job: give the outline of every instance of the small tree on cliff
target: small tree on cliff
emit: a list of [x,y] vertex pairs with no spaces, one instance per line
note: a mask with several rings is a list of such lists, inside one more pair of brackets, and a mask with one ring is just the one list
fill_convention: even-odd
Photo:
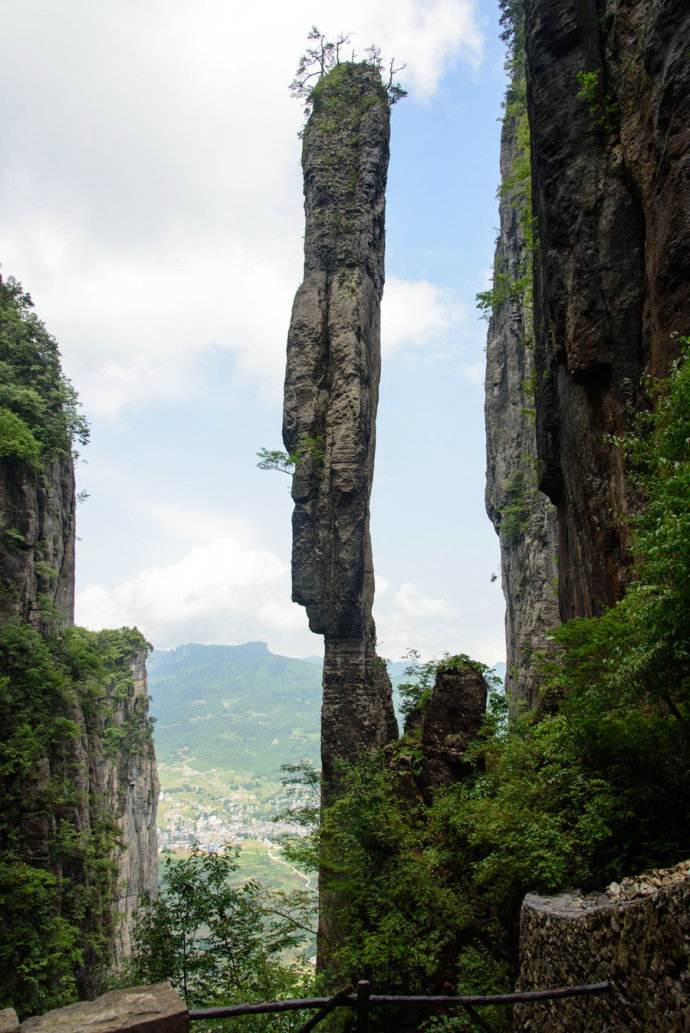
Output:
[[[300,59],[295,75],[290,85],[291,95],[305,102],[305,118],[311,113],[313,91],[321,78],[344,60],[354,62],[358,60],[356,50],[350,48],[351,38],[350,34],[339,34],[334,41],[328,40],[317,26],[313,26],[307,36],[310,45]],[[396,66],[393,58],[385,69],[380,48],[373,44],[365,49],[364,63],[378,70],[382,77],[391,106],[408,94],[399,82],[394,81],[396,74],[404,69],[405,65]],[[344,56],[349,48],[349,56]]]

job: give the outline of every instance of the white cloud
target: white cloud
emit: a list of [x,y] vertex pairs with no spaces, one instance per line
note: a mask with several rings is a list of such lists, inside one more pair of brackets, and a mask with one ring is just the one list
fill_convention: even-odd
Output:
[[384,358],[389,358],[397,352],[406,347],[420,348],[459,332],[467,323],[467,310],[452,289],[441,287],[426,280],[411,281],[392,276],[387,279],[382,305],[382,352]]
[[376,593],[378,597],[390,589],[390,581],[380,574],[376,574],[375,581],[376,589]]
[[205,544],[221,538],[233,537],[241,541],[246,545],[256,545],[256,530],[247,520],[239,518],[234,514],[204,506],[192,505],[154,499],[134,500],[131,504],[133,510],[157,530],[168,536],[176,536],[181,543],[193,542],[199,544]]
[[[3,263],[34,295],[39,313],[62,343],[66,364],[89,411],[114,416],[125,406],[181,397],[199,387],[199,360],[211,348],[224,348],[236,355],[238,372],[278,392],[291,299],[299,281],[302,222],[299,158],[299,105],[288,97],[287,86],[314,19],[329,34],[348,28],[360,49],[373,40],[408,65],[404,76],[413,99],[429,99],[453,60],[479,61],[482,44],[473,0],[323,0],[316,9],[311,0],[250,4],[203,0],[191,6],[179,0],[123,0],[119,5],[73,0],[68,18],[60,6],[25,0],[4,13],[0,52],[4,75],[3,153],[0,162],[0,202],[5,213]],[[392,279],[386,292],[387,351],[424,343],[453,324],[452,299],[431,284],[403,284]]]
[[483,387],[485,378],[486,364],[484,360],[478,360],[475,362],[467,364],[462,367],[462,372],[468,380],[479,387]]
[[361,34],[368,39],[384,41],[386,54],[406,63],[404,77],[412,93],[424,100],[431,98],[437,89],[442,75],[459,55],[476,68],[481,58],[483,41],[477,22],[476,4],[471,0],[398,0],[394,3],[373,3],[368,0],[359,0],[350,8],[362,22]]
[[446,599],[423,595],[414,583],[408,582],[403,584],[395,594],[394,599],[395,604],[401,612],[407,616],[415,618],[440,617],[448,619],[457,616],[457,611],[447,603]]
[[91,628],[136,624],[157,647],[164,648],[188,641],[239,643],[253,639],[269,637],[276,648],[289,648],[290,643],[300,643],[307,653],[312,646],[307,636],[304,612],[290,601],[289,568],[267,549],[247,544],[235,537],[223,537],[204,544],[194,545],[185,555],[169,564],[145,569],[135,577],[123,581],[111,588],[89,584],[77,597],[77,617],[80,623]]
[[411,648],[418,650],[424,659],[440,658],[443,654],[462,652],[491,665],[505,656],[505,641],[501,631],[503,605],[497,594],[494,601],[478,607],[471,599],[461,598],[456,605],[451,605],[446,599],[425,594],[413,582],[405,582],[391,595],[388,591],[382,601],[377,594],[374,608],[380,655],[396,660],[405,656]]

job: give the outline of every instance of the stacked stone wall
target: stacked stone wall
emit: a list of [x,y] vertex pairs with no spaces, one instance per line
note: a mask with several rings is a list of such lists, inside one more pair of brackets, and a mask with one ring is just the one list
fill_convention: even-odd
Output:
[[519,989],[534,990],[612,980],[614,987],[609,995],[517,1007],[515,1029],[519,1033],[686,1033],[690,1030],[690,860],[669,869],[659,870],[611,884],[605,892],[591,895],[563,894],[554,897],[526,896],[521,911]]

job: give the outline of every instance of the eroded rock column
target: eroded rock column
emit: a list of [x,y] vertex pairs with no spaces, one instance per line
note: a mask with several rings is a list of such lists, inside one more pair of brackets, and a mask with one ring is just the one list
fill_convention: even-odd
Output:
[[306,608],[311,630],[325,637],[321,742],[324,802],[328,803],[335,790],[339,762],[351,762],[367,750],[382,745],[397,734],[389,681],[383,663],[376,657],[376,634],[372,614],[374,579],[369,524],[369,506],[373,472],[380,363],[380,303],[384,282],[384,236],[385,192],[389,151],[389,103],[378,70],[361,62],[337,65],[314,90],[313,110],[304,132],[303,163],[306,223],[304,280],[295,297],[288,339],[283,435],[285,446],[296,459],[292,493],[294,501],[292,570],[294,599]]

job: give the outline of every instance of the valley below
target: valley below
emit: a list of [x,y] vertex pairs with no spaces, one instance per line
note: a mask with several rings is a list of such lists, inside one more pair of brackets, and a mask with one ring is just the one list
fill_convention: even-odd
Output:
[[187,853],[195,842],[205,851],[218,851],[229,845],[239,848],[237,880],[256,879],[269,888],[285,890],[310,888],[311,880],[288,863],[280,854],[280,843],[285,836],[304,834],[302,826],[289,820],[289,811],[313,804],[313,791],[300,785],[284,785],[281,765],[303,762],[317,765],[321,675],[320,660],[299,660],[273,655],[262,642],[237,646],[184,645],[170,651],[155,651],[149,660],[149,679],[161,791],[158,815],[159,852]]

